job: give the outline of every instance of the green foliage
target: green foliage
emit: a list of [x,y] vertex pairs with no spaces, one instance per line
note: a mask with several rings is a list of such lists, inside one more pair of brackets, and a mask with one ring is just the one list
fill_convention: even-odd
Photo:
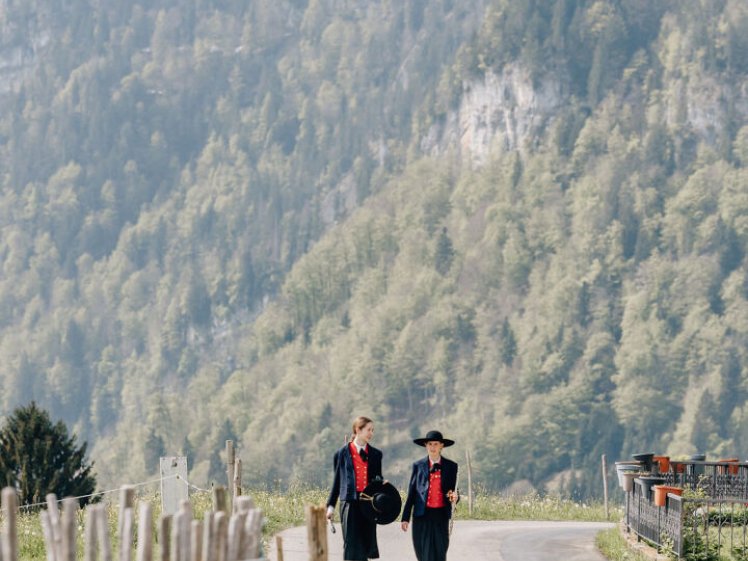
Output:
[[[253,485],[328,484],[331,457],[355,414],[374,416],[392,481],[407,478],[411,436],[438,424],[457,438],[456,456],[473,450],[477,478],[494,489],[523,478],[539,489],[563,479],[564,491],[579,498],[601,493],[600,454],[612,459],[649,448],[671,453],[737,454],[748,445],[748,322],[748,199],[745,194],[748,143],[744,96],[746,8],[737,0],[716,3],[633,0],[390,1],[379,10],[352,3],[259,0],[251,3],[132,2],[114,6],[73,1],[62,12],[36,1],[5,6],[3,48],[29,54],[28,73],[0,98],[0,156],[7,165],[0,180],[0,373],[5,411],[35,399],[92,443],[102,481],[140,480],[154,471],[159,455],[192,451],[191,476],[204,483],[226,477],[220,455],[226,437],[238,442]],[[491,71],[508,89],[478,101],[493,113],[477,115],[464,102]],[[465,132],[472,118],[496,137],[484,152]],[[530,101],[513,106],[515,89]]]
[[[20,505],[42,504],[50,492],[60,497],[91,495],[95,489],[96,481],[92,470],[93,466],[86,457],[87,443],[77,446],[75,435],[70,436],[66,427],[61,421],[53,425],[47,412],[39,408],[33,402],[28,406],[17,408],[6,420],[0,432],[0,479],[4,486],[14,487],[17,491]],[[91,501],[90,497],[83,497],[83,505]]]

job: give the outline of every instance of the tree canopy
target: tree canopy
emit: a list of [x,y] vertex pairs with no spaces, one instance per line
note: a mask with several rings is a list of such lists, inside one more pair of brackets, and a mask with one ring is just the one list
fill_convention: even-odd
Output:
[[748,325],[748,197],[748,98],[746,93],[748,10],[742,1],[656,0],[419,0],[363,2],[315,0],[159,0],[118,3],[28,0],[3,6],[0,55],[10,63],[0,82],[0,270],[0,375],[3,412],[35,400],[90,442],[100,481],[140,480],[156,470],[155,457],[192,450],[192,476],[203,484],[222,475],[220,454],[229,431],[244,454],[247,484],[328,483],[330,455],[358,413],[375,418],[394,482],[407,476],[412,436],[439,425],[456,438],[455,455],[471,448],[479,480],[496,489],[524,477],[541,488],[562,472],[587,474],[573,479],[578,494],[600,492],[599,454],[614,458],[641,451],[739,456],[748,446]]
[[75,435],[70,435],[64,423],[60,421],[53,424],[48,413],[33,403],[15,409],[0,429],[0,480],[4,486],[12,486],[17,490],[20,505],[44,504],[47,494],[54,493],[58,498],[71,497],[81,497],[80,502],[85,505],[92,500],[90,496],[95,490],[96,484],[92,463],[86,457],[87,444],[77,445]]

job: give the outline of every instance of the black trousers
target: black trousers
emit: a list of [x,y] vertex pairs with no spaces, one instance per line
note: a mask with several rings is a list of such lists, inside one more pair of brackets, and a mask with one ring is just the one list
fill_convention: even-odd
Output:
[[412,527],[412,535],[415,552],[418,561],[446,561],[446,556],[449,545],[449,507],[441,508],[426,508],[423,516],[413,518]]
[[379,555],[376,532],[376,524],[365,517],[361,512],[359,501],[342,501],[340,509],[341,522],[344,544],[344,561],[365,561],[369,559],[378,559]]

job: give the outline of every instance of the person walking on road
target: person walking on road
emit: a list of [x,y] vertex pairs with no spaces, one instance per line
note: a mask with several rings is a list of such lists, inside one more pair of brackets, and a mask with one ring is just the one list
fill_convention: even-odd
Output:
[[402,531],[408,531],[412,512],[413,517],[412,540],[418,561],[446,561],[446,556],[449,545],[449,523],[452,513],[452,508],[460,499],[456,488],[458,463],[441,456],[443,448],[453,445],[454,441],[443,437],[441,432],[432,429],[424,438],[415,439],[414,443],[427,448],[428,456],[413,463],[411,476],[401,521]]
[[362,561],[379,558],[376,530],[376,523],[362,514],[360,495],[372,481],[382,481],[382,452],[369,444],[374,434],[374,423],[369,417],[359,416],[353,422],[353,432],[351,441],[336,452],[333,459],[334,479],[327,503],[327,518],[332,521],[337,500],[341,501],[340,514],[344,545],[344,561]]

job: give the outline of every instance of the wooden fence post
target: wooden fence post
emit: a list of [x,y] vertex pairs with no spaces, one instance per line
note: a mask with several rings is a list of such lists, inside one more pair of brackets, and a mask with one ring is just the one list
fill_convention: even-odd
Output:
[[17,526],[17,516],[18,500],[16,490],[12,487],[7,487],[2,490],[2,507],[5,513],[6,519],[5,531],[2,537],[2,557],[3,561],[18,561]]
[[254,508],[254,503],[250,496],[243,495],[236,498],[234,507],[236,513],[247,513]]
[[241,458],[236,458],[234,468],[233,491],[233,499],[242,495],[242,485],[241,481],[242,477],[242,462]]
[[214,511],[209,511],[204,514],[203,523],[202,555],[202,561],[214,561],[214,550],[213,543],[214,535],[213,531],[214,525]]
[[262,557],[262,530],[263,518],[261,510],[256,508],[251,508],[247,514],[245,528],[248,538],[244,559],[252,559]]
[[120,561],[131,561],[131,557],[133,536],[133,509],[129,507],[123,510],[122,515],[122,519],[120,523],[120,535],[119,550],[120,554],[119,557]]
[[202,548],[203,532],[203,522],[199,520],[193,520],[191,524],[191,548],[190,550],[191,554],[190,561],[202,561],[203,547]]
[[215,555],[213,561],[226,561],[227,557],[227,543],[228,521],[228,515],[224,512],[217,512],[214,517],[214,549]]
[[235,455],[234,444],[232,440],[226,440],[227,471],[227,488],[228,492],[226,513],[231,514],[232,512],[232,504],[234,493],[233,489],[234,481],[234,473]]
[[276,550],[277,552],[276,561],[284,561],[283,558],[283,539],[281,535],[276,535]]
[[63,500],[63,507],[61,523],[62,547],[62,561],[76,561],[77,513],[79,507],[77,499],[68,497]]
[[121,486],[120,493],[120,498],[118,520],[118,526],[119,536],[123,537],[124,521],[124,513],[126,509],[133,508],[135,487],[129,485]]
[[227,513],[227,509],[226,490],[223,486],[218,485],[213,487],[213,491],[212,495],[213,499],[213,512],[222,512]]
[[603,490],[604,492],[604,504],[606,519],[607,521],[609,518],[608,489],[607,474],[607,463],[606,456],[604,453],[601,458],[602,462]]
[[326,506],[319,506],[307,505],[306,510],[307,537],[309,552],[309,561],[327,561],[328,557],[327,550],[326,517],[325,519],[326,510]]
[[[97,550],[98,546],[96,528],[96,510],[91,507],[86,508],[86,513],[84,533],[84,561],[96,561],[97,557]],[[42,522],[44,525],[44,516],[47,512],[42,512]]]
[[[56,561],[61,561],[61,541],[60,518],[56,494],[51,493],[46,495],[46,500],[49,528],[48,532],[49,536],[47,558]],[[41,521],[44,525],[44,520]]]
[[158,531],[158,536],[160,547],[160,561],[169,561],[171,556],[170,549],[172,527],[172,515],[164,515],[166,516],[161,516]]
[[152,507],[148,502],[142,502],[139,507],[138,537],[136,555],[136,561],[152,561],[153,557],[152,546],[153,548],[152,520]]
[[242,531],[245,515],[243,514],[235,514],[230,517],[228,525],[227,542],[227,552],[226,561],[237,561],[240,557],[239,553],[241,547]]
[[190,561],[191,535],[191,530],[192,514],[188,504],[183,503],[180,507],[179,511],[174,515],[172,523],[172,537],[171,541],[172,545],[171,557],[171,561]]
[[468,481],[468,513],[471,518],[473,514],[473,498],[472,477],[472,473],[471,458],[469,450],[466,450],[467,477]]
[[99,549],[101,553],[101,561],[112,561],[111,541],[109,535],[107,515],[107,506],[102,504],[89,507],[95,509],[95,515]]

